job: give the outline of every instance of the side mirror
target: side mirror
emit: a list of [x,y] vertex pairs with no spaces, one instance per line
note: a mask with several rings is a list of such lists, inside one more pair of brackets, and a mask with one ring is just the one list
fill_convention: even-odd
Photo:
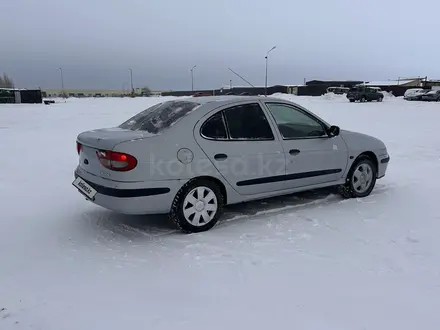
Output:
[[328,130],[328,133],[329,137],[334,137],[339,135],[340,133],[340,128],[337,126],[332,125]]

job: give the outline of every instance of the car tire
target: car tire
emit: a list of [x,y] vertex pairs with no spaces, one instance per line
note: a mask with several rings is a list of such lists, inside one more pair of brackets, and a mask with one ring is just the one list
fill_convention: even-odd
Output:
[[371,158],[367,156],[362,155],[354,162],[347,176],[347,182],[343,185],[339,186],[339,193],[345,198],[360,198],[368,196],[374,188],[376,182],[377,176],[377,169],[375,164]]
[[378,102],[382,102],[383,101],[383,97],[379,97]]
[[219,186],[215,183],[209,180],[203,179],[194,179],[187,182],[179,191],[174,198],[169,217],[182,232],[189,233],[194,233],[207,231],[216,225],[223,211],[224,197]]
[[360,100],[360,102],[366,102],[366,99],[363,95]]

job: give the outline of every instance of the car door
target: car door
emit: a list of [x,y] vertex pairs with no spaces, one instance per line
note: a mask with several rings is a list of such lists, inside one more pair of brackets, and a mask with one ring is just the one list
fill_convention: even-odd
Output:
[[243,102],[230,106],[215,110],[205,117],[196,125],[194,134],[197,142],[211,162],[228,183],[239,193],[243,195],[259,194],[284,189],[284,183],[273,178],[285,175],[285,158],[282,145],[274,132],[276,128],[273,123],[268,119],[259,102]]
[[373,90],[374,100],[377,100],[375,101],[379,100],[379,99],[382,95],[381,90],[375,89],[377,90]]
[[376,101],[378,100],[380,95],[381,95],[379,91],[380,90],[378,90],[374,88],[370,88],[369,91],[370,96],[370,100]]
[[340,136],[329,137],[327,133],[327,125],[318,118],[302,108],[289,104],[274,102],[264,102],[273,119],[278,128],[286,160],[286,185],[288,189],[318,184],[336,181],[340,180],[348,164],[348,149],[346,144]]

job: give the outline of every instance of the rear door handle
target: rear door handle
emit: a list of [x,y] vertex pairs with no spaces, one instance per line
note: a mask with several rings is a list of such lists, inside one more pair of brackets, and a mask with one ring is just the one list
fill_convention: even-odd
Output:
[[216,154],[214,157],[214,159],[218,161],[222,161],[226,159],[227,159],[228,156],[225,154]]
[[289,154],[293,156],[296,155],[298,155],[300,152],[301,151],[297,149],[293,149],[289,151]]

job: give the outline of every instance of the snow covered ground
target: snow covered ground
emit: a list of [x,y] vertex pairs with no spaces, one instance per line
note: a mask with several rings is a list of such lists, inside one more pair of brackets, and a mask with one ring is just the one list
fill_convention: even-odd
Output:
[[440,188],[440,103],[407,102],[399,98],[387,98],[381,103],[352,104],[339,96],[303,97],[280,95],[308,107],[333,124],[379,137],[387,144],[391,159],[386,178],[378,181],[373,194],[369,198],[345,200],[326,190],[229,207],[222,223],[209,232],[190,235],[179,234],[162,216],[148,217],[118,215],[86,202],[71,185],[77,160],[75,138],[80,131],[116,125],[161,99],[157,98],[113,99],[78,99],[52,105],[0,105],[0,212],[0,329],[82,330],[151,329],[327,329],[343,330],[440,329]]

